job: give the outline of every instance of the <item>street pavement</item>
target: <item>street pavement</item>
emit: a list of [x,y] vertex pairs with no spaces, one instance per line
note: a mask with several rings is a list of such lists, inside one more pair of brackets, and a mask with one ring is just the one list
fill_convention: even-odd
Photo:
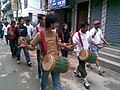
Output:
[[[36,55],[35,51],[30,51],[31,58],[32,64],[33,62],[32,67],[28,67],[25,61],[24,55],[22,51],[21,63],[22,62],[21,64],[17,64],[15,59],[12,58],[11,55],[9,48],[8,44],[7,46],[4,40],[0,40],[0,90],[39,90],[39,81],[37,77],[37,68]],[[97,74],[97,69],[94,63],[93,65],[94,69],[90,69],[86,68],[88,73],[88,77],[87,78],[91,85],[90,90],[120,90],[120,73],[113,71],[107,68],[101,67],[103,68],[107,71],[106,72],[103,77]],[[75,55],[73,54],[71,55],[70,53],[69,58],[70,64],[70,68],[68,72],[66,73],[62,73],[61,76],[61,81],[63,88],[63,90],[86,90],[83,85],[83,82],[81,78],[75,76],[73,72],[73,71],[76,67],[78,65],[78,61]],[[52,83],[51,78],[49,78],[48,86],[48,90],[53,90],[52,87]],[[50,75],[48,76],[51,77]]]

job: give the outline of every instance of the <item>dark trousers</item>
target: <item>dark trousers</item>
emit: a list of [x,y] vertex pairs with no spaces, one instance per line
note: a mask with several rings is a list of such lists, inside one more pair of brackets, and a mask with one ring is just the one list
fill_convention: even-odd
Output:
[[5,39],[7,44],[8,44],[8,35],[5,35]]
[[68,56],[68,50],[64,49],[61,49],[62,55],[62,56],[67,58]]
[[88,75],[87,74],[85,67],[85,62],[80,60],[78,56],[79,63],[78,67],[77,67],[79,71],[80,72],[82,77],[84,78]]
[[1,31],[0,36],[0,38],[3,39],[3,33]]
[[30,57],[28,49],[24,48],[17,48],[17,55],[16,53],[17,60],[20,60],[20,57],[21,49],[23,49],[26,60],[28,63],[30,61]]
[[42,68],[40,67],[42,67],[40,59],[40,50],[38,48],[36,52],[37,53],[37,57],[38,67],[38,74],[39,80],[41,78]]
[[12,55],[13,56],[11,57],[16,56],[17,50],[17,45],[16,40],[9,40],[9,44]]

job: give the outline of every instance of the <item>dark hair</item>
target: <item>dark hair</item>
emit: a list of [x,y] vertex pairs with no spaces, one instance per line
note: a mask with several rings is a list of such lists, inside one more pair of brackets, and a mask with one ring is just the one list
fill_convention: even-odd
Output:
[[88,25],[90,24],[86,21],[82,21],[84,22],[81,22],[81,28],[83,28],[87,25]]
[[44,14],[40,14],[39,16],[38,14],[38,19],[41,20],[42,20],[43,16],[44,17],[46,16]]
[[64,31],[64,26],[68,24],[64,23],[62,26],[62,31]]
[[57,17],[57,16],[50,14],[51,15],[47,15],[45,21],[45,27],[48,28],[49,28],[51,24],[53,24],[60,21],[59,20]]
[[13,23],[17,23],[15,21],[11,21],[11,26]]
[[20,20],[25,18],[22,17],[21,16],[18,20],[18,22],[22,21]]
[[28,18],[27,17],[25,21],[30,22],[30,19]]

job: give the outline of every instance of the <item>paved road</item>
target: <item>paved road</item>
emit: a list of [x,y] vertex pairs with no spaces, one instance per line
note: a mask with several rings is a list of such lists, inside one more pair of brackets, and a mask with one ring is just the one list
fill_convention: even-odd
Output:
[[[28,67],[25,62],[24,57],[23,55],[21,59],[22,63],[19,65],[17,64],[15,59],[12,59],[10,53],[9,48],[2,39],[1,41],[0,39],[0,90],[39,90],[39,82],[37,78],[37,67],[35,51],[31,52],[31,60],[33,64],[33,67]],[[103,77],[97,74],[96,66],[94,64],[94,69],[90,70],[91,69],[87,69],[88,75],[88,79],[91,85],[91,86],[90,90],[120,90],[120,73],[115,72],[106,68],[105,67],[106,72]],[[69,71],[66,73],[61,74],[61,82],[64,90],[86,90],[83,86],[82,79],[75,76],[74,77],[73,71],[75,68],[78,62],[75,56],[71,55],[69,55],[70,64],[71,64]],[[48,90],[52,90],[51,78],[50,80],[49,78]]]

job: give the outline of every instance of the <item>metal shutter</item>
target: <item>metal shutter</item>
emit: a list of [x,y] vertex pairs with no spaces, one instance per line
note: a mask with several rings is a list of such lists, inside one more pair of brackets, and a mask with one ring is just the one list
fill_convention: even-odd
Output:
[[106,38],[111,44],[118,45],[120,46],[120,0],[108,0],[107,16],[106,28],[105,35]]

